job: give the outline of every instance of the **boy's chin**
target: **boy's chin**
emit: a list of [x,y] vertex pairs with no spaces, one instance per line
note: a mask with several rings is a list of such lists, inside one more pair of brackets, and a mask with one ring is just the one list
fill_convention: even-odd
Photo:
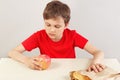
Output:
[[58,40],[54,37],[49,37],[52,41],[56,41]]

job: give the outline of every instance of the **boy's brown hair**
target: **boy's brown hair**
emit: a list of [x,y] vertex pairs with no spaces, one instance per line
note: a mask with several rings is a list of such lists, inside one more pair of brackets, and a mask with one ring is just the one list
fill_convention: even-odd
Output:
[[63,18],[65,23],[68,23],[70,19],[70,8],[65,4],[59,1],[55,0],[53,1],[52,1],[47,4],[45,10],[44,8],[43,17],[44,19],[48,19],[55,18],[59,17],[59,16]]

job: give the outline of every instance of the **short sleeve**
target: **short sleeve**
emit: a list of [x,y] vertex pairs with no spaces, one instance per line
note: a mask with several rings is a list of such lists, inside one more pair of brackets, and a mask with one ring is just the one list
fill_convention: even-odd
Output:
[[75,32],[75,46],[79,47],[79,48],[83,49],[86,44],[88,41],[86,38],[79,34]]
[[35,33],[33,34],[25,40],[22,42],[22,44],[27,51],[30,51],[38,46],[38,44],[37,33]]

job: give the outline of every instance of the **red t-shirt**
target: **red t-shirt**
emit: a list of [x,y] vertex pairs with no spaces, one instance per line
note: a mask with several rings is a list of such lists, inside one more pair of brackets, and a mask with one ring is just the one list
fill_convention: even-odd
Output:
[[74,58],[76,57],[75,52],[75,47],[79,47],[79,48],[83,49],[88,40],[76,32],[75,30],[65,29],[63,35],[62,39],[61,40],[57,42],[53,42],[48,36],[45,31],[46,30],[41,30],[35,33],[29,37],[29,38],[22,42],[22,44],[27,51],[31,51],[32,49],[39,48],[41,54],[45,54],[51,57],[52,58]]

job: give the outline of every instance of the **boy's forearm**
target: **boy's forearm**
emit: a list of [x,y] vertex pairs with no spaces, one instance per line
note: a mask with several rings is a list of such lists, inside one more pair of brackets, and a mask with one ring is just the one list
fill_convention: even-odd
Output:
[[104,53],[100,51],[96,52],[93,56],[92,64],[93,63],[101,63],[103,61],[104,57]]
[[29,58],[25,56],[21,53],[17,51],[10,51],[8,54],[9,58],[10,56],[11,58],[23,63],[25,63],[25,61]]

